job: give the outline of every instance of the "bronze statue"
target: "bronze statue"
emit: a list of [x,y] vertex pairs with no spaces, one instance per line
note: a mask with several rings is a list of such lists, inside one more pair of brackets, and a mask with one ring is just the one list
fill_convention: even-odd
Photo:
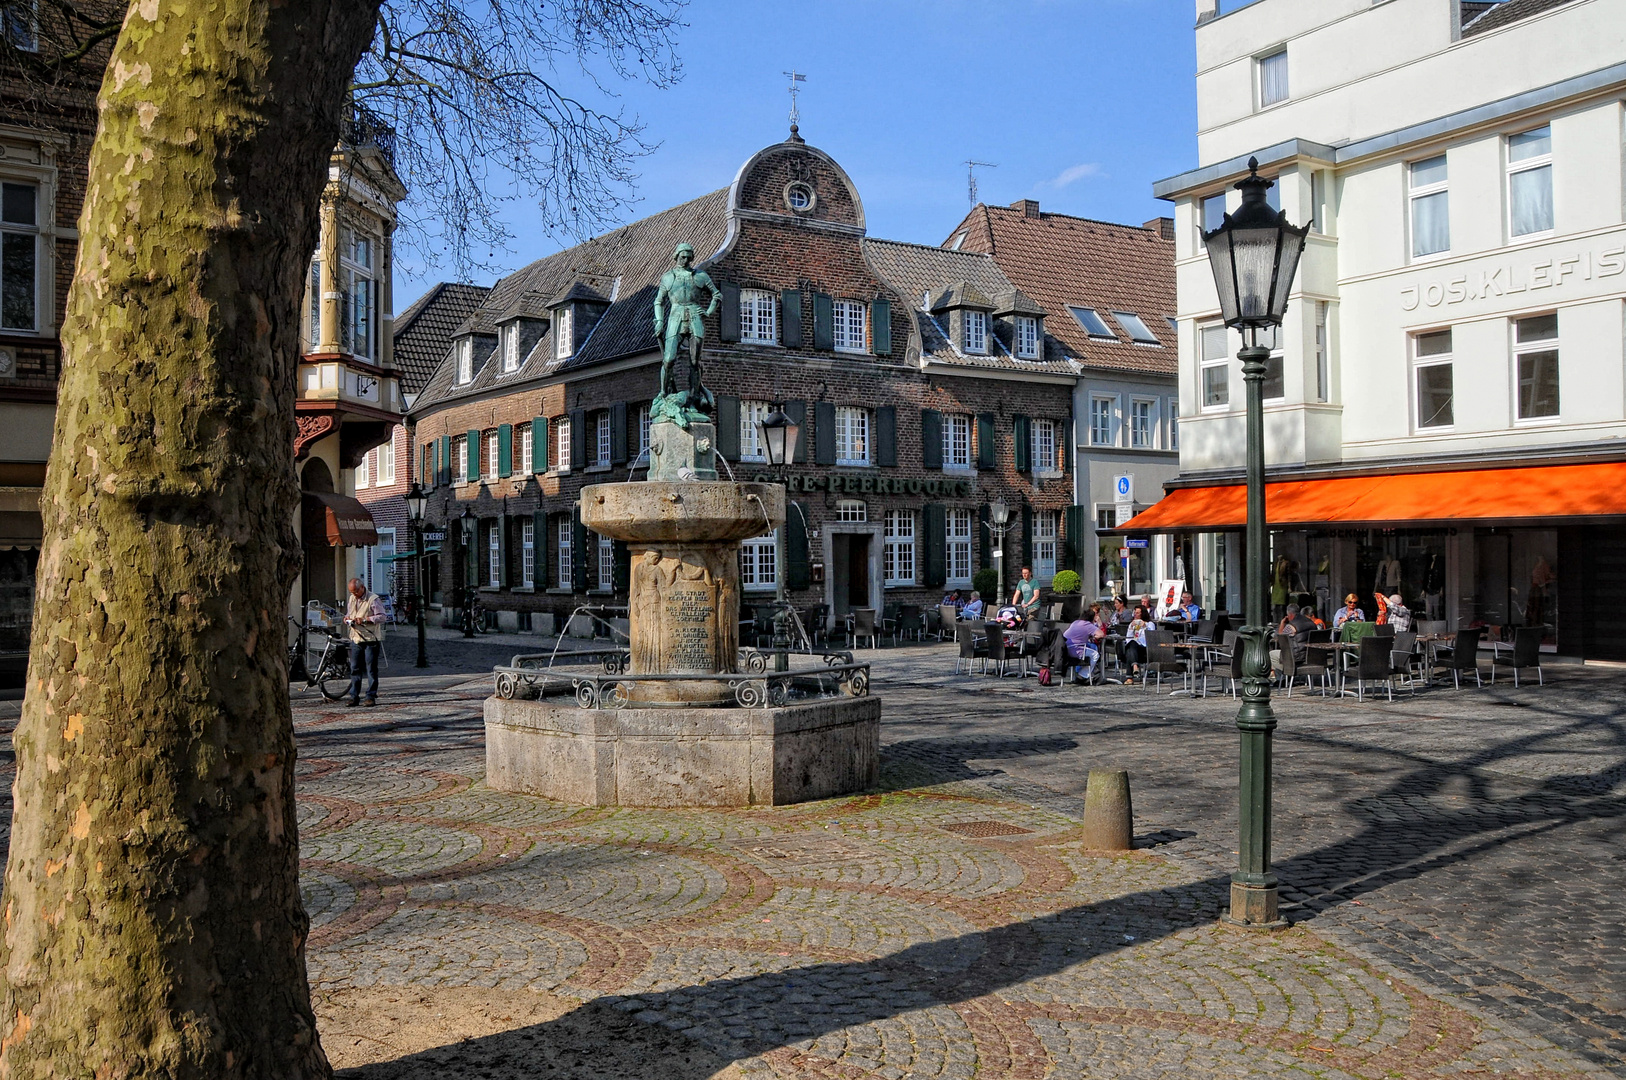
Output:
[[[694,250],[686,241],[677,245],[672,259],[677,264],[663,275],[654,302],[654,329],[663,346],[659,390],[651,409],[651,421],[669,420],[686,429],[690,422],[707,421],[715,412],[715,400],[702,383],[701,350],[704,332],[703,318],[717,312],[721,291],[704,270],[692,270]],[[673,364],[686,337],[690,362],[689,388],[680,395],[677,390]],[[709,304],[702,310],[700,299],[702,290],[709,293]]]

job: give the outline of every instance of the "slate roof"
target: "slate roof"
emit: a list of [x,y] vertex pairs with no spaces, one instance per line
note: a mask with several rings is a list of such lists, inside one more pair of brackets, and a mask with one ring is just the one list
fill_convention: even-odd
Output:
[[[1460,35],[1465,38],[1499,28],[1567,2],[1569,0],[1504,0],[1494,4],[1471,21],[1465,19]],[[1465,10],[1470,5],[1464,3]]]
[[404,394],[415,394],[421,390],[443,358],[447,343],[455,329],[477,309],[490,291],[488,287],[468,284],[443,282],[434,286],[395,318],[393,326],[393,356],[401,389]]
[[541,259],[499,280],[466,323],[480,334],[495,334],[498,319],[515,310],[541,311],[556,298],[569,295],[579,284],[611,303],[573,357],[556,360],[552,325],[514,372],[503,373],[494,348],[475,358],[475,379],[461,387],[453,384],[455,369],[448,335],[438,365],[412,411],[611,359],[658,349],[653,329],[653,300],[661,276],[672,264],[673,249],[679,241],[689,241],[703,258],[720,248],[726,232],[727,189],[720,189]]
[[[950,239],[964,231],[960,253],[982,252],[991,256],[1005,276],[1047,310],[1046,333],[1061,344],[1067,355],[1088,368],[1147,373],[1174,378],[1177,373],[1176,337],[1167,319],[1177,311],[1174,264],[1174,241],[1162,237],[1160,228],[1120,225],[1047,212],[1032,217],[1021,209],[978,204],[948,235]],[[1108,313],[1116,309],[1137,314],[1159,340],[1160,346],[1134,344]],[[1090,337],[1068,309],[1074,305],[1096,309],[1118,337],[1113,341]]]
[[984,254],[886,240],[864,239],[864,255],[877,275],[910,301],[924,356],[938,362],[972,368],[1073,375],[1078,371],[1067,360],[1059,343],[1047,333],[1042,360],[1018,360],[996,341],[991,342],[994,351],[987,355],[961,354],[949,340],[946,322],[940,322],[928,311],[928,305],[949,286],[980,294],[1001,311],[1010,305],[1001,302],[1015,298],[1016,287],[992,258]]

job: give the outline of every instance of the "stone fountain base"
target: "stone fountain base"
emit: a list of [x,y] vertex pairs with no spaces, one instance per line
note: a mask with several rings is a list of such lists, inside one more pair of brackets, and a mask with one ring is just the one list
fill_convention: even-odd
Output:
[[493,697],[485,702],[487,782],[493,789],[538,795],[578,805],[651,807],[781,805],[856,793],[878,783],[880,698],[829,698],[765,709],[707,707],[588,709],[542,700],[507,700]]

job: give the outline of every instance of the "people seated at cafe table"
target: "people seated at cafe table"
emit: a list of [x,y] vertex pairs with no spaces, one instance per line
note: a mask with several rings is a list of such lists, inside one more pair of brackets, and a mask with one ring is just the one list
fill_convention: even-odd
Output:
[[1181,592],[1180,602],[1177,606],[1169,610],[1163,621],[1168,622],[1178,622],[1194,624],[1199,620],[1201,612],[1192,595],[1189,591]]
[[1279,672],[1283,669],[1281,646],[1284,638],[1291,641],[1292,654],[1295,662],[1304,662],[1307,658],[1307,642],[1309,633],[1316,628],[1314,621],[1304,615],[1299,604],[1286,604],[1284,617],[1277,626],[1277,648],[1270,649],[1270,658],[1273,671]]
[[1359,605],[1359,597],[1354,593],[1349,593],[1345,599],[1345,605],[1334,614],[1333,621],[1333,628],[1335,632],[1341,630],[1344,625],[1349,622],[1366,622],[1365,613]]
[[961,612],[966,604],[966,600],[958,589],[954,589],[944,595],[940,601],[940,605],[945,606],[953,606],[957,612]]
[[1101,677],[1101,642],[1105,639],[1107,631],[1098,605],[1093,605],[1052,640],[1049,662],[1052,669],[1071,668],[1074,681],[1097,683]]
[[1145,607],[1137,607],[1132,614],[1130,621],[1122,630],[1123,638],[1120,644],[1120,664],[1129,670],[1124,680],[1124,685],[1132,685],[1140,675],[1141,665],[1146,661],[1147,649],[1145,638],[1146,631],[1153,628],[1151,611]]
[[983,618],[985,613],[984,603],[979,592],[973,591],[970,595],[970,600],[965,603],[964,607],[960,609],[959,614],[962,619],[971,620]]
[[1388,596],[1388,622],[1394,626],[1397,633],[1404,633],[1410,631],[1412,624],[1412,612],[1406,607],[1400,594],[1396,593]]

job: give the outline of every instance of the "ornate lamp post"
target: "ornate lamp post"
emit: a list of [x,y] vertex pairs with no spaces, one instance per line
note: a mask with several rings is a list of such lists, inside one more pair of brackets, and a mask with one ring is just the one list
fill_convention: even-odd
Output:
[[1246,343],[1239,353],[1246,389],[1247,495],[1245,625],[1240,632],[1243,648],[1243,699],[1237,722],[1241,741],[1239,787],[1239,865],[1232,877],[1230,920],[1248,926],[1279,926],[1277,879],[1270,866],[1272,803],[1272,742],[1276,722],[1270,703],[1267,610],[1266,520],[1262,388],[1271,349],[1258,343],[1260,329],[1279,328],[1309,226],[1292,227],[1283,212],[1272,210],[1265,198],[1272,181],[1257,176],[1257,159],[1249,159],[1250,175],[1235,185],[1242,193],[1242,205],[1213,232],[1204,234],[1225,325],[1242,332]]
[[[997,608],[1004,603],[1005,568],[1004,545],[1004,538],[1010,527],[1010,507],[1001,499],[996,499],[990,505],[990,530],[994,537],[998,580],[998,594],[993,605]],[[985,597],[984,602],[986,610],[987,601]]]
[[[800,434],[800,425],[791,420],[783,410],[783,403],[774,403],[768,415],[758,422],[759,434],[769,465],[776,469],[783,484],[787,466],[794,458]],[[773,642],[775,654],[774,666],[776,671],[788,671],[788,652],[790,645],[785,585],[786,557],[786,530],[789,526],[790,503],[787,497],[787,519],[776,535],[776,607]]]
[[427,498],[418,483],[414,480],[404,498],[414,538],[415,603],[418,651],[415,667],[422,668],[429,666],[426,651],[426,604],[428,591],[425,585],[423,527],[427,504]]

